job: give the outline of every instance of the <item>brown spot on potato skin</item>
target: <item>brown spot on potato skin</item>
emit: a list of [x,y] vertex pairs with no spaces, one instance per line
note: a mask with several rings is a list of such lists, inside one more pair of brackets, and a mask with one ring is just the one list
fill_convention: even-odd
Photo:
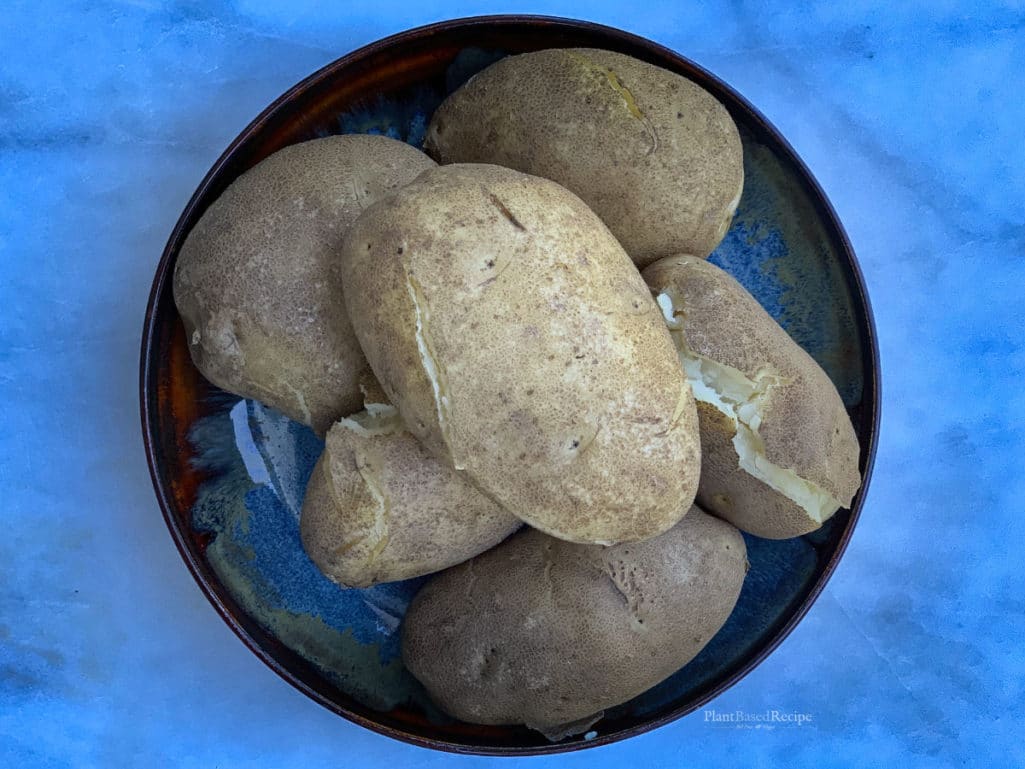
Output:
[[517,229],[522,231],[526,229],[521,222],[513,215],[509,209],[494,193],[487,192],[489,199],[506,219]]

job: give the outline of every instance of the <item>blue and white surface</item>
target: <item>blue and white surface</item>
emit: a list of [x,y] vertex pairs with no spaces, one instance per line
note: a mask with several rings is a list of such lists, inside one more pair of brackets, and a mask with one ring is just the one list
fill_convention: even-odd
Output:
[[822,3],[797,11],[767,3],[704,4],[580,2],[363,4],[220,2],[31,3],[14,1],[0,15],[0,362],[0,482],[6,498],[0,552],[0,766],[296,766],[357,763],[362,767],[486,765],[498,759],[457,758],[396,743],[341,720],[288,686],[251,655],[209,607],[178,558],[156,506],[142,454],[136,396],[139,334],[145,301],[159,253],[188,196],[222,149],[259,110],[301,77],[349,50],[400,29],[447,17],[506,11],[576,15],[634,31],[672,47],[721,76],[758,106],[804,157],[836,206],[862,262],[879,327],[884,379],[883,430],[872,488],[854,539],[831,584],[801,625],[768,660],[711,706],[717,711],[808,715],[801,725],[722,724],[700,712],[645,736],[581,754],[528,760],[536,765],[690,767],[740,763],[745,766],[1022,765],[1025,749],[1018,737],[1025,714],[1025,578],[1019,566],[1025,523],[1023,352],[1025,273],[1025,107],[1019,84],[1025,65],[1025,8],[1017,4]]

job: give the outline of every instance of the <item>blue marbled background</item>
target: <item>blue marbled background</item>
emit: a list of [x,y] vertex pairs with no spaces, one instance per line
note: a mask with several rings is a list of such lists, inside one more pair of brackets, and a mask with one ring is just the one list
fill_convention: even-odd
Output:
[[816,173],[844,221],[865,270],[879,327],[884,370],[883,433],[871,493],[847,555],[825,593],[802,624],[764,664],[713,704],[718,711],[775,709],[812,715],[808,725],[754,730],[710,724],[701,712],[640,738],[576,755],[526,760],[533,765],[689,767],[706,766],[1012,766],[1025,764],[1025,578],[1019,566],[1025,523],[1023,395],[1025,310],[1025,98],[1025,8],[1021,4],[852,2],[811,4],[794,11],[781,3],[590,3],[572,2],[367,4],[297,2],[15,2],[0,11],[0,479],[5,498],[0,546],[0,766],[232,767],[334,765],[431,767],[498,763],[497,759],[457,758],[399,744],[349,724],[302,697],[246,651],[201,596],[171,544],[150,487],[139,434],[136,390],[139,336],[147,291],[162,245],[189,195],[221,150],[265,104],[303,76],[348,50],[411,25],[473,13],[525,11],[586,17],[646,35],[691,57],[738,88],[780,128]]

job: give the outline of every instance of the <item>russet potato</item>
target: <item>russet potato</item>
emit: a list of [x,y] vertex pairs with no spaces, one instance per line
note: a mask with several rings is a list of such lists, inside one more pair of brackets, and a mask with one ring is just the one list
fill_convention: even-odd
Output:
[[545,50],[504,58],[481,72],[448,97],[436,111],[428,127],[424,149],[441,163],[493,163],[554,180],[574,192],[598,214],[639,266],[682,251],[706,257],[722,239],[730,225],[742,193],[744,172],[740,137],[728,112],[713,96],[687,78],[623,54],[603,50],[578,48]]
[[402,660],[442,709],[456,718],[478,724],[525,724],[555,738],[585,730],[607,709],[633,698],[671,675],[694,657],[725,623],[737,600],[747,569],[745,542],[736,528],[694,507],[672,530],[647,541],[607,547],[572,544],[526,528],[494,549],[434,577],[416,596],[405,616],[402,632]]
[[451,465],[512,514],[553,536],[580,542],[609,544],[653,537],[674,525],[693,500],[700,462],[694,401],[661,315],[636,268],[610,232],[579,198],[551,181],[490,165],[449,165],[426,171],[408,186],[368,208],[351,227],[342,248],[345,297],[355,332],[383,389],[410,429],[435,456]]
[[379,136],[348,135],[317,139],[281,149],[242,175],[204,212],[181,248],[174,275],[174,298],[183,320],[192,360],[205,378],[224,390],[261,401],[323,434],[336,418],[360,409],[359,378],[367,366],[345,310],[337,261],[339,244],[349,225],[370,202],[409,181],[434,164],[427,156],[404,143]]
[[371,396],[363,411],[337,421],[327,433],[325,450],[316,465],[307,488],[300,521],[301,538],[307,554],[328,577],[346,587],[364,587],[421,576],[458,564],[501,542],[523,524],[462,478],[454,469],[430,455],[405,428],[394,407]]
[[702,448],[702,467],[697,500],[703,507],[749,533],[775,539],[798,536],[817,529],[841,507],[848,507],[860,485],[858,441],[840,396],[826,373],[773,319],[733,277],[711,263],[688,255],[664,259],[648,267],[643,274],[663,311],[676,344],[682,369],[688,374],[697,400]]

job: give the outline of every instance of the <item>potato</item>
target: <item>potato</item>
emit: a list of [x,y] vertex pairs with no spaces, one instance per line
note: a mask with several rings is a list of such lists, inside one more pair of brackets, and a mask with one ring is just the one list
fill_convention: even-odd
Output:
[[496,545],[522,525],[519,519],[508,513],[466,481],[450,467],[431,456],[405,428],[394,406],[368,399],[365,410],[335,423],[327,434],[325,450],[314,468],[303,503],[300,531],[304,549],[321,571],[335,582],[348,587],[363,587],[421,576],[458,564]]
[[553,182],[495,166],[451,165],[425,171],[415,182],[368,208],[353,225],[344,242],[345,297],[356,334],[382,387],[410,429],[434,455],[453,466],[511,513],[551,535],[578,542],[611,543],[653,537],[674,525],[693,499],[700,461],[694,400],[660,313],[634,265],[600,220],[575,196]]
[[860,485],[858,441],[837,389],[816,362],[776,323],[735,279],[714,265],[689,255],[664,259],[648,267],[643,274],[663,310],[698,403],[703,461],[697,500],[706,509],[749,533],[776,540],[801,535],[816,529],[841,507],[848,507]]
[[577,194],[598,214],[640,267],[681,251],[706,256],[718,245],[729,227],[740,199],[743,185],[742,149],[738,131],[726,109],[710,94],[686,78],[622,54],[597,49],[552,49],[508,57],[488,67],[447,98],[435,113],[428,128],[424,149],[441,163],[468,162],[494,163],[554,180]]
[[357,381],[366,364],[345,312],[336,262],[341,237],[361,210],[377,197],[413,179],[421,171],[435,163],[411,146],[385,137],[352,135],[323,138],[283,148],[241,176],[209,207],[192,230],[180,251],[174,276],[174,297],[183,320],[193,361],[203,376],[220,388],[245,397],[258,399],[322,434],[336,418],[361,408]]
[[527,528],[494,549],[433,578],[414,598],[404,619],[401,651],[406,667],[421,681],[436,704],[455,718],[479,724],[525,724],[556,738],[587,729],[608,708],[630,700],[671,675],[695,656],[724,624],[737,601],[747,568],[745,543],[737,529],[694,508],[673,529],[652,540],[609,547],[570,544]]

